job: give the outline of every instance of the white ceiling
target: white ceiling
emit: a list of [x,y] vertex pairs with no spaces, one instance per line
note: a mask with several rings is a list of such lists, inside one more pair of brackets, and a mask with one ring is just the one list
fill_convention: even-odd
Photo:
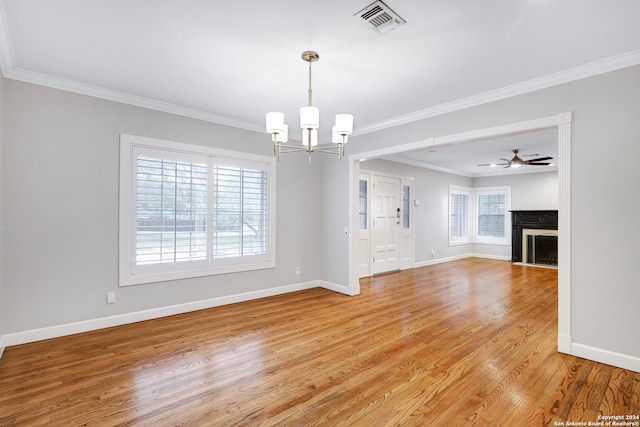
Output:
[[[408,23],[381,36],[353,15],[373,0],[246,0],[242,1],[166,0],[0,0],[0,61],[4,76],[263,132],[265,111],[283,111],[292,130],[297,127],[299,107],[307,104],[307,64],[299,57],[304,50],[317,50],[321,60],[313,65],[314,104],[321,109],[321,126],[329,128],[335,114],[346,112],[355,115],[355,134],[360,134],[630,65],[640,63],[640,0],[448,0],[386,0],[387,4]],[[547,156],[551,147],[525,147],[526,141],[508,141],[485,157],[474,158],[470,164],[490,162],[497,157],[511,158],[510,149],[521,148]],[[438,162],[445,151],[419,155],[424,163]],[[454,169],[461,166],[451,162],[441,166]],[[539,137],[532,144],[547,139]]]
[[[558,145],[558,132],[556,128],[518,134],[448,146],[435,146],[431,148],[411,151],[383,157],[386,159],[411,165],[472,177],[557,171]],[[518,156],[524,161],[544,157],[554,158],[545,163],[552,163],[548,166],[532,165],[524,165],[519,168],[505,168],[501,166],[491,167],[478,165],[486,164],[506,163],[514,157],[513,149],[519,149]]]

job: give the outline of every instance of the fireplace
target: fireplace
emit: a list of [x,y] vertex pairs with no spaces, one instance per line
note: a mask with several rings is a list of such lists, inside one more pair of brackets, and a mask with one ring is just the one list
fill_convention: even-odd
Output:
[[530,210],[528,211],[511,211],[512,215],[512,262],[520,262],[537,265],[553,266],[557,266],[558,262],[557,238],[558,236],[558,216],[557,211],[543,210],[536,211]]
[[522,246],[522,257],[523,263],[552,266],[557,266],[558,262],[558,255],[557,244],[558,234],[557,230],[535,229],[523,229]]

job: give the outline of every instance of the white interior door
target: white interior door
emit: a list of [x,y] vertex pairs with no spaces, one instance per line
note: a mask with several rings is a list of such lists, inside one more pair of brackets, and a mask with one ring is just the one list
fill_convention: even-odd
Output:
[[400,179],[391,177],[373,175],[372,179],[373,183],[372,194],[372,231],[371,235],[372,243],[372,274],[376,274],[400,269],[399,242],[399,234],[401,226],[400,191]]

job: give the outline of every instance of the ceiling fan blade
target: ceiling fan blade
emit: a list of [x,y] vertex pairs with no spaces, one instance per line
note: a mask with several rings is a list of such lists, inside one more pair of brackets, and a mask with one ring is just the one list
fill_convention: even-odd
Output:
[[525,164],[533,166],[540,165],[547,166],[551,164],[552,163],[545,162],[543,163],[527,163]]
[[540,157],[542,158],[538,158],[525,161],[526,164],[528,164],[532,162],[536,162],[543,161],[551,160],[554,158],[552,157]]

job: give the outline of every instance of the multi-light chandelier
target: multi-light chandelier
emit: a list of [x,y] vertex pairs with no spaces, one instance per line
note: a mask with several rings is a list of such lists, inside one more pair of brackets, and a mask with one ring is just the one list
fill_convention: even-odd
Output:
[[275,153],[279,161],[282,153],[305,151],[309,154],[309,160],[312,152],[317,152],[337,154],[339,161],[344,155],[344,147],[353,131],[353,116],[349,114],[337,114],[335,124],[332,129],[332,141],[336,146],[318,146],[319,109],[312,105],[312,63],[319,61],[319,53],[312,51],[304,51],[301,58],[309,64],[309,74],[308,105],[300,108],[300,126],[302,130],[302,146],[292,145],[287,145],[288,137],[288,125],[284,123],[284,114],[280,112],[266,112],[266,131],[271,134]]

